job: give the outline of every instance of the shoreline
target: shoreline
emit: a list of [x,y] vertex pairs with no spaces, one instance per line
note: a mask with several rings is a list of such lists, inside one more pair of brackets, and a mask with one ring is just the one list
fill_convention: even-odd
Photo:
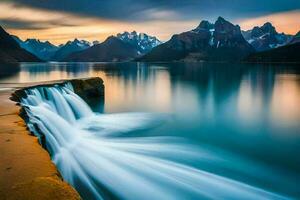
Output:
[[52,162],[48,153],[39,143],[37,137],[33,136],[27,129],[25,122],[19,115],[20,108],[14,101],[10,100],[11,94],[17,89],[25,87],[29,87],[37,85],[63,82],[63,80],[58,81],[42,82],[20,84],[10,87],[5,87],[1,88],[0,93],[0,159],[0,199],[42,199],[60,199],[64,200],[73,199],[81,199],[78,193],[67,183],[63,181],[56,167]]
[[1,63],[0,61],[0,64],[13,64],[17,65],[21,63],[37,64],[54,63],[65,63],[78,64],[82,63],[107,64],[111,64],[130,63],[137,63],[156,64],[175,63],[207,63],[226,64],[263,64],[274,65],[278,64],[295,65],[299,65],[300,61],[294,61],[288,62],[284,61],[280,62],[272,61],[246,61],[242,60],[238,61],[216,61],[196,60],[182,60],[162,61],[137,61],[134,60],[130,61],[110,62],[94,61],[96,62],[86,61],[69,62],[57,61],[50,61],[30,62],[15,62]]

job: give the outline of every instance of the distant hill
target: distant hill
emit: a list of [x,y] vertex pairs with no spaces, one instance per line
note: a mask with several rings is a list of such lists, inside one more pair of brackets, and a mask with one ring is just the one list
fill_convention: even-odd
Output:
[[179,34],[173,35],[170,40],[154,48],[147,54],[137,59],[139,61],[153,62],[166,61],[176,61],[180,60],[187,61],[218,61],[222,62],[235,61],[239,61],[256,50],[245,40],[238,25],[234,25],[221,17],[220,16],[214,24],[207,21],[202,21],[198,27],[193,30]]
[[74,39],[73,41],[69,41],[65,44],[60,46],[59,48],[50,59],[50,60],[57,61],[61,61],[68,56],[75,52],[81,51],[86,49],[92,46],[92,44],[87,41],[83,40]]
[[300,31],[294,36],[293,37],[289,43],[290,44],[300,43]]
[[109,62],[128,61],[138,56],[138,49],[134,46],[119,39],[119,38],[112,36],[110,36],[102,43],[93,46],[87,49],[77,52],[73,53],[65,58],[63,61],[84,62]]
[[300,42],[297,42],[273,49],[262,52],[255,53],[250,55],[244,61],[248,62],[263,63],[288,63],[295,62],[300,63]]
[[59,48],[56,46],[47,41],[43,42],[39,40],[35,39],[27,39],[26,41],[22,41],[21,39],[16,36],[13,36],[13,37],[19,44],[22,48],[30,52],[35,55],[41,59],[46,61],[50,59],[55,53]]
[[15,41],[11,35],[9,35],[0,25],[0,62],[36,62],[41,61],[41,60],[31,53],[20,47],[20,45]]
[[143,33],[139,33],[139,34],[135,31],[131,32],[126,32],[117,34],[117,38],[121,39],[123,41],[128,43],[132,45],[137,49],[138,49],[138,53],[142,55],[143,54],[147,53],[153,49],[155,47],[162,43],[162,42],[157,39],[156,37],[147,35],[148,34]]
[[282,33],[278,33],[273,25],[269,22],[268,22],[263,25],[263,26],[259,27],[257,26],[250,30],[242,32],[246,40],[254,47],[256,51],[263,51],[282,46],[288,43],[289,43],[293,36]]

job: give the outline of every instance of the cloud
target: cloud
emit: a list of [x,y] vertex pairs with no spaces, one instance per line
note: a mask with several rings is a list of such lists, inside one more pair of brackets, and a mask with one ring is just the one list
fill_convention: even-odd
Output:
[[23,21],[11,19],[0,19],[0,21],[1,25],[9,29],[31,30],[40,30],[48,28],[42,25],[44,24],[40,24],[33,22]]
[[[136,30],[138,32],[144,32],[155,36],[164,41],[168,40],[173,34],[193,29],[203,19],[214,21],[218,16],[222,16],[229,20],[242,23],[242,28],[247,27],[251,24],[249,20],[253,19],[271,21],[264,17],[278,16],[274,12],[284,11],[287,13],[294,9],[300,8],[300,0],[280,0],[276,1],[272,0],[247,0],[243,1],[235,0],[164,0],[87,0],[2,0],[0,3],[0,22],[10,33],[18,36],[23,39],[32,38],[37,38],[41,40],[49,40],[57,44],[62,43],[75,38],[80,38],[92,40],[103,40],[110,35],[114,35],[119,32]],[[283,23],[289,24],[286,20],[282,20]],[[278,17],[276,24],[280,22]],[[296,19],[288,18],[291,21]],[[282,22],[280,26],[285,26]]]
[[[135,30],[139,32],[143,32],[157,36],[162,40],[168,40],[173,33],[180,32],[188,29],[192,29],[199,22],[197,21],[175,20],[178,16],[172,11],[158,11],[154,9],[147,11],[148,15],[153,20],[140,21],[133,23],[125,21],[107,19],[96,17],[81,16],[66,12],[53,11],[36,8],[17,5],[11,2],[7,2],[5,3],[0,3],[0,11],[1,9],[0,18],[1,23],[11,34],[19,36],[22,39],[33,38],[37,38],[41,40],[49,40],[55,44],[59,44],[75,38],[82,38],[92,40],[104,40],[110,35],[115,35],[126,30],[131,31]],[[173,18],[171,20],[167,20],[169,18]],[[163,17],[165,20],[161,20]]]
[[[185,19],[188,20],[198,18],[208,18],[207,16],[214,18],[221,15],[227,18],[260,16],[276,12],[280,12],[292,10],[300,8],[300,0],[263,0],[265,1],[257,0],[207,0],[129,0],[60,0],[10,0],[21,6],[27,6],[47,10],[68,12],[79,15],[103,18],[107,19],[125,21],[138,21],[153,20],[152,16],[155,17],[161,13],[171,12],[176,14],[176,16],[181,16],[181,20]],[[164,21],[165,17],[160,19]],[[174,16],[173,14],[169,16]]]
[[21,25],[22,21],[24,24],[23,28],[35,26],[40,26],[43,28],[47,28],[59,26],[75,26],[79,23],[84,23],[86,19],[83,17],[77,17],[71,14],[63,12],[53,11],[46,10],[28,7],[20,6],[13,3],[0,3],[0,21],[5,22],[8,26],[12,26]]

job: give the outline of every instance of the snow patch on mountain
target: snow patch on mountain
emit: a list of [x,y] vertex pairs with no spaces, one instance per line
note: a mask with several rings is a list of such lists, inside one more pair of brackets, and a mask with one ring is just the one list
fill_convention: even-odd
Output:
[[244,37],[248,42],[250,44],[257,50],[255,51],[263,51],[279,47],[285,45],[291,41],[292,37],[293,36],[282,33],[278,33],[275,28],[269,21],[262,26],[261,27],[257,26],[250,30],[242,32]]
[[148,52],[153,48],[161,44],[162,42],[157,39],[156,37],[148,35],[144,33],[138,33],[135,31],[129,32],[125,31],[125,32],[117,34],[117,38],[118,38],[123,41],[132,45],[137,48],[137,49],[140,54],[144,54]]

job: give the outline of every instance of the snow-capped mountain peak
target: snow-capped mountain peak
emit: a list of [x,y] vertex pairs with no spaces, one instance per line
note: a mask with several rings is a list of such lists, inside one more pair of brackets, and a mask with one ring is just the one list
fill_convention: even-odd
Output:
[[153,48],[162,43],[162,42],[157,39],[156,37],[147,35],[148,34],[142,33],[138,33],[135,31],[129,32],[125,31],[125,32],[117,34],[117,38],[136,47],[140,53],[140,54],[144,54],[148,52]]
[[252,29],[247,31],[243,31],[243,35],[246,40],[258,51],[264,51],[269,49],[274,48],[287,44],[292,38],[292,36],[277,32],[275,27],[269,22],[264,23],[261,27],[257,26],[256,26]]
[[88,41],[84,40],[80,40],[76,38],[72,41],[69,41],[63,46],[68,45],[72,45],[80,47],[84,49],[85,48],[87,48],[93,45]]

